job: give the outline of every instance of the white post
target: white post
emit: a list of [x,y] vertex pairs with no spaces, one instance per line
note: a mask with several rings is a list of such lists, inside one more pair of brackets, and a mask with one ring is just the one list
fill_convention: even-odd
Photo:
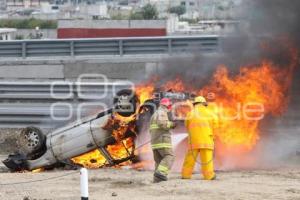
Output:
[[89,197],[88,192],[88,172],[86,168],[81,168],[80,171],[80,179],[81,195],[81,200],[88,200],[88,195]]

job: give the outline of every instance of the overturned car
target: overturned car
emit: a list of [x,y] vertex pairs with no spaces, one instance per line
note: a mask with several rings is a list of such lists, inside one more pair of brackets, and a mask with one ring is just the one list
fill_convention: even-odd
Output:
[[[129,160],[136,160],[134,148],[126,149],[127,155],[119,159],[113,157],[107,149],[108,145],[113,145],[129,138],[134,139],[142,131],[143,127],[147,127],[150,118],[157,107],[158,103],[161,98],[166,97],[178,100],[185,100],[191,98],[190,94],[167,92],[161,92],[141,105],[139,104],[139,100],[135,93],[131,90],[126,89],[119,91],[114,99],[114,104],[113,108],[101,112],[94,116],[74,122],[45,135],[39,128],[33,127],[24,128],[19,136],[18,143],[20,147],[18,152],[10,155],[7,159],[2,162],[13,171],[28,170],[32,170],[44,167],[52,167],[59,163],[64,163],[69,162],[71,158],[84,154],[93,150],[98,149],[110,166],[116,165]],[[121,116],[117,120],[116,116]]]

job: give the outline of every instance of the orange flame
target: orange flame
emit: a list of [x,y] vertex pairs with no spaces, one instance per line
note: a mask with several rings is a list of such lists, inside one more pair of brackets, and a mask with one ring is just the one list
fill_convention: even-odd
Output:
[[[221,66],[217,71],[211,84],[205,87],[202,91],[215,93],[215,99],[214,104],[209,107],[218,114],[220,121],[220,130],[216,133],[217,139],[216,148],[217,152],[217,156],[221,163],[224,158],[231,158],[231,163],[234,156],[239,163],[243,157],[244,163],[246,159],[243,155],[253,149],[256,145],[262,133],[259,128],[260,123],[263,118],[268,115],[279,116],[286,110],[288,102],[288,90],[291,84],[293,68],[295,67],[296,62],[292,62],[291,66],[282,67],[274,65],[272,62],[265,61],[260,64],[261,65],[242,67],[238,76],[230,77],[228,70],[225,66]],[[251,158],[246,165],[255,162],[255,158]]]
[[[171,89],[176,92],[188,92],[203,95],[210,101],[208,108],[215,112],[219,119],[219,130],[216,134],[217,141],[216,148],[220,157],[242,155],[253,149],[256,145],[261,135],[260,128],[261,120],[268,115],[279,116],[286,110],[288,102],[288,91],[291,85],[292,77],[294,69],[298,63],[298,53],[295,49],[290,49],[290,64],[287,66],[279,66],[267,60],[262,61],[260,64],[241,67],[238,75],[230,75],[228,66],[219,66],[210,83],[206,86],[197,90],[190,85],[186,85],[182,79],[178,78],[164,83],[162,87],[164,91]],[[184,116],[189,109],[180,106],[179,111],[179,116]],[[143,90],[143,88],[138,88],[143,92],[148,92],[148,88],[154,88],[154,83]],[[189,107],[190,102],[187,102],[187,107]]]
[[177,92],[184,92],[188,90],[190,88],[187,88],[187,87],[184,83],[182,79],[179,78],[181,77],[178,77],[174,80],[172,80],[167,82],[162,86],[162,90],[165,91],[171,90]]
[[155,90],[155,89],[154,85],[152,81],[147,82],[149,83],[140,84],[135,87],[135,91],[138,97],[139,97],[140,103],[141,104],[145,103],[146,100],[151,99],[152,96]]
[[[79,156],[75,157],[71,159],[74,163],[81,165],[87,168],[99,168],[104,166],[108,164],[106,159],[101,153],[98,149],[92,151]],[[131,152],[133,147],[133,140],[132,138],[128,138],[124,140],[113,145],[108,145],[107,149],[110,154],[111,154],[112,158],[117,159],[115,160],[122,159],[128,157],[129,152]],[[118,166],[126,165],[130,163],[130,161],[121,164],[114,167],[120,167]]]

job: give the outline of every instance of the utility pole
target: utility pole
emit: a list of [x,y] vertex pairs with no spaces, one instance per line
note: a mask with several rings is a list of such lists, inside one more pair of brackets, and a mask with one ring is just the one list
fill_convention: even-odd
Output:
[[215,15],[216,5],[216,1],[214,0],[212,0],[212,7],[211,18],[214,19],[215,19]]

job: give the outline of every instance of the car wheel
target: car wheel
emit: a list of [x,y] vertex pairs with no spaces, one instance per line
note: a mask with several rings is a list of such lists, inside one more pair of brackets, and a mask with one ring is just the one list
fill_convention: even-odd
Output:
[[119,91],[116,95],[114,99],[114,111],[124,117],[128,117],[132,115],[136,112],[137,107],[138,99],[136,95],[133,91],[128,89],[124,89],[124,90]]
[[23,129],[18,139],[18,143],[20,147],[20,152],[26,156],[31,155],[40,151],[44,146],[46,141],[46,137],[42,132],[41,130],[35,127],[28,127],[24,129]]

